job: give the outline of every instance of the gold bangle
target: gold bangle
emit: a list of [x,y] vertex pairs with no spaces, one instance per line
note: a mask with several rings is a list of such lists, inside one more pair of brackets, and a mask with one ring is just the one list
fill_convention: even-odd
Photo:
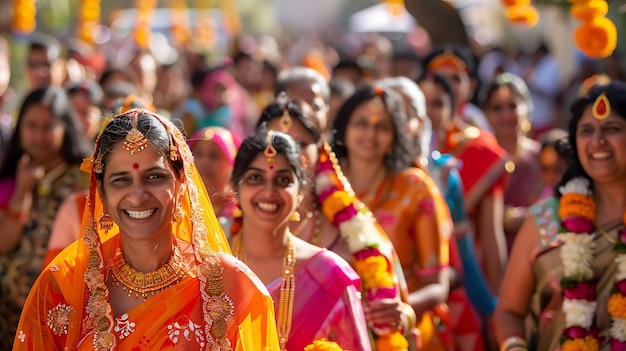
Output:
[[517,336],[512,336],[510,337],[509,337],[503,341],[500,347],[500,351],[524,351],[528,350],[528,346],[527,342],[524,338]]
[[401,318],[403,322],[403,328],[405,332],[408,331],[412,330],[416,327],[417,321],[416,322],[417,319],[415,311],[412,306],[407,303],[403,302],[402,309]]

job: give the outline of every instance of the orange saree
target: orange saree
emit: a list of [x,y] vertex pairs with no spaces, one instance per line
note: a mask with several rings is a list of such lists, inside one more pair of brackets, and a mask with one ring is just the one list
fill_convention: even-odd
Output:
[[[418,290],[422,285],[422,276],[429,275],[449,266],[449,241],[453,228],[447,206],[435,183],[422,169],[410,168],[398,173],[387,176],[367,194],[360,194],[359,198],[370,208],[395,247],[406,278],[409,293]],[[435,325],[435,320],[447,319],[445,312],[436,317],[433,311],[428,311],[418,325],[421,336],[421,347],[425,350],[444,350],[450,347],[449,341],[441,330],[442,325]],[[442,309],[436,308],[437,313],[443,311],[446,307]]]
[[180,199],[181,217],[171,225],[172,236],[189,268],[182,279],[120,315],[114,315],[108,284],[111,260],[121,238],[118,226],[103,229],[97,222],[103,212],[103,204],[100,198],[94,169],[97,162],[98,140],[93,157],[84,161],[81,169],[91,174],[89,192],[82,220],[80,238],[60,253],[38,278],[25,304],[14,343],[14,350],[132,350],[279,350],[272,301],[267,290],[253,272],[231,255],[231,251],[194,163],[192,155],[179,130],[168,121],[147,111],[132,110],[128,113],[149,114],[163,123],[171,138],[170,152],[176,152],[182,163],[181,182],[186,185]]
[[[43,271],[26,303],[14,344],[14,350],[93,350],[93,343],[95,326],[83,323],[76,318],[80,314],[71,302],[76,292],[75,257],[76,243],[65,250]],[[114,317],[114,335],[117,340],[117,350],[203,350],[207,344],[203,326],[202,300],[197,277],[188,275],[184,280],[160,292],[124,314]],[[230,255],[220,254],[224,280],[224,291],[234,303],[234,314],[227,326],[227,337],[234,350],[262,350],[265,345],[270,345],[277,339],[273,312],[273,303],[269,294],[258,294],[259,290],[266,291],[248,268]],[[114,240],[108,240],[103,247],[105,262],[113,255]],[[70,329],[81,328],[79,335],[70,335]]]

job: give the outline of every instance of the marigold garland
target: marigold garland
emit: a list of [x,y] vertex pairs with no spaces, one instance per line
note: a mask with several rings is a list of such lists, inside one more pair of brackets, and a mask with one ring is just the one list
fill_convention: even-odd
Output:
[[508,20],[513,23],[521,24],[526,25],[531,27],[536,25],[539,20],[539,14],[537,10],[532,6],[526,5],[528,6],[519,6],[509,7],[506,12]]
[[604,17],[597,17],[592,20],[583,24],[575,30],[574,37],[576,44],[581,51],[587,56],[591,58],[602,58],[610,56],[616,48],[617,42],[617,29],[612,21]]
[[14,34],[21,35],[26,35],[30,34],[35,30],[37,25],[36,20],[36,0],[13,0],[13,13],[11,25],[11,29]]
[[337,343],[323,339],[319,339],[321,340],[316,340],[311,344],[310,344],[304,348],[304,351],[344,351]]
[[[593,257],[592,250],[595,246],[594,235],[590,233],[594,225],[596,205],[589,187],[590,183],[588,179],[580,177],[571,180],[559,189],[562,195],[559,207],[565,206],[566,210],[558,210],[564,232],[558,236],[563,243],[560,254],[563,263],[564,277],[561,281],[561,285],[563,292],[563,311],[565,315],[566,327],[561,338],[561,351],[594,351],[599,350],[598,329],[593,324],[595,313],[597,308],[596,283],[593,279],[592,261]],[[626,228],[620,229],[618,239],[612,249],[619,254],[615,260],[617,264],[616,282],[611,295],[607,303],[607,308],[612,320],[610,333],[611,339],[611,350],[626,350]],[[622,219],[626,226],[626,210]],[[588,216],[591,207],[594,215]]]
[[[587,56],[591,58],[602,58],[610,56],[616,48],[617,44],[617,29],[615,25],[612,21],[605,17],[609,10],[609,6],[606,0],[568,0],[571,4],[570,9],[571,16],[583,22],[574,32],[573,35],[576,46]],[[539,19],[539,15],[537,11],[531,4],[531,0],[501,0],[507,17],[510,22],[529,26],[533,26],[537,24]]]
[[502,4],[504,5],[507,18],[510,22],[517,24],[525,25],[530,27],[534,26],[538,23],[539,19],[539,15],[536,9],[531,4],[531,0],[501,0]]
[[[393,266],[387,257],[381,252],[383,240],[377,227],[375,219],[367,207],[358,201],[345,179],[334,153],[328,143],[323,143],[319,153],[319,159],[316,171],[316,190],[323,212],[331,222],[339,228],[339,232],[346,241],[353,256],[353,267],[361,278],[364,289],[363,295],[366,302],[370,302],[384,298],[399,298],[397,283],[394,279]],[[406,351],[408,347],[408,342],[402,334],[395,326],[387,325],[374,325],[373,329],[375,336],[375,350],[380,351]]]
[[582,21],[587,22],[591,21],[595,18],[605,16],[608,12],[609,7],[607,2],[604,0],[592,0],[584,2],[572,4],[570,12],[573,17]]

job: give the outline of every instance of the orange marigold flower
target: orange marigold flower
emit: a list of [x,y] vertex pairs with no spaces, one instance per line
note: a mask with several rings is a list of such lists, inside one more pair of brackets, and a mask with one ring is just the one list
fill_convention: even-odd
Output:
[[531,2],[531,0],[501,0],[504,5],[508,7],[528,6]]
[[394,283],[392,278],[388,271],[389,267],[387,260],[384,256],[371,256],[367,258],[359,260],[355,260],[354,265],[355,270],[362,279],[365,289],[384,288],[394,287]]
[[539,15],[537,11],[534,7],[526,5],[527,6],[517,6],[511,7],[507,9],[507,17],[510,22],[515,23],[521,24],[529,26],[534,26],[538,23],[539,19]]
[[383,351],[403,351],[408,350],[408,343],[406,339],[403,335],[398,332],[393,333],[381,336],[376,340],[376,350]]
[[575,30],[574,37],[577,47],[587,56],[591,58],[602,58],[610,56],[616,48],[617,38],[617,31],[616,27],[612,21],[604,17],[597,17],[591,21],[582,25]]
[[570,9],[570,12],[574,18],[576,18],[584,22],[588,22],[592,21],[595,17],[601,17],[607,14],[609,8],[608,3],[604,0],[592,0],[573,4]]
[[626,296],[619,293],[614,293],[609,299],[607,305],[607,309],[611,316],[622,319],[626,319]]
[[336,342],[328,341],[324,339],[319,339],[321,340],[316,340],[311,344],[310,344],[304,348],[304,351],[343,351],[343,349]]
[[335,191],[325,199],[322,205],[322,210],[327,218],[334,219],[336,215],[354,202],[355,198],[349,195],[348,193],[340,191]]
[[570,339],[565,341],[561,346],[561,351],[599,351],[599,346],[598,341],[593,337],[588,336],[583,339],[583,338]]

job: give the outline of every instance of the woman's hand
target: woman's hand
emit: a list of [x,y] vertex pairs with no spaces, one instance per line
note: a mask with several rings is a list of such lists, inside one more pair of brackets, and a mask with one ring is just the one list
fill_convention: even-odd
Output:
[[388,325],[399,330],[403,328],[402,315],[403,313],[401,301],[391,298],[385,298],[372,301],[368,305],[364,307],[365,316],[368,324],[371,328],[375,325]]
[[14,195],[18,201],[23,201],[27,195],[32,193],[39,180],[43,178],[45,171],[44,167],[39,165],[32,161],[29,155],[25,153],[20,159],[17,166],[16,177],[16,187]]

